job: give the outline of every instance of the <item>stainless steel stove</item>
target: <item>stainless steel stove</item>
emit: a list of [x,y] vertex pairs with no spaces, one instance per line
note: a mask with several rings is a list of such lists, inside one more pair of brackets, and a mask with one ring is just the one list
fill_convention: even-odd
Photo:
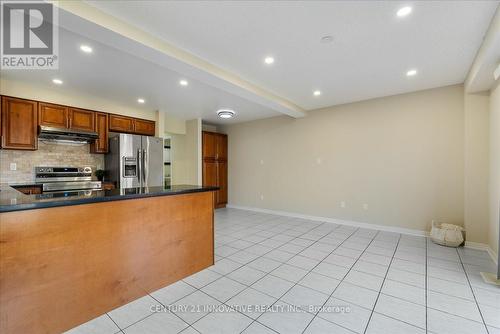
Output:
[[102,185],[100,181],[92,180],[92,167],[35,167],[35,182],[42,184],[42,192],[57,192],[75,190],[86,190],[101,189]]

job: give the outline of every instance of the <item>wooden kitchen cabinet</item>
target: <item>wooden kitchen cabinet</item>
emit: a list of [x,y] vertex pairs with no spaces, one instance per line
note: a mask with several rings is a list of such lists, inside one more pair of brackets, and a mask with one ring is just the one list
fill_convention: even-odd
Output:
[[74,108],[69,108],[68,119],[69,119],[68,124],[68,128],[77,130],[90,131],[95,131],[95,112],[87,110]]
[[154,136],[155,134],[155,122],[153,121],[138,119],[134,119],[134,133],[143,135]]
[[109,115],[106,113],[95,112],[95,130],[99,135],[99,139],[95,140],[90,146],[91,153],[108,153],[109,149],[108,144],[108,139],[109,135],[108,131],[109,121]]
[[227,143],[228,145],[227,135],[223,134],[204,131],[202,136],[203,176],[203,186],[216,186],[220,188],[215,194],[214,199],[214,206],[217,208],[225,207],[228,201],[228,182]]
[[134,120],[132,117],[122,116],[111,114],[109,116],[109,131],[119,132],[132,133],[134,132]]
[[38,124],[40,125],[53,127],[64,128],[68,128],[68,107],[54,104],[44,103],[40,102],[38,105]]
[[2,148],[7,149],[32,150],[36,150],[38,146],[37,134],[38,114],[37,108],[39,102],[28,100],[3,96],[1,99],[2,106],[1,119],[2,134],[1,138]]

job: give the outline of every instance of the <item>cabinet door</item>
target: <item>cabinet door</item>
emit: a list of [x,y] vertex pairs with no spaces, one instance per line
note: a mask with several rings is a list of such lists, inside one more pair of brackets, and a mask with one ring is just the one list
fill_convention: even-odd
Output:
[[206,186],[217,186],[217,176],[218,178],[217,171],[217,163],[214,161],[204,161],[203,164],[203,185]]
[[99,138],[92,143],[90,147],[92,153],[108,153],[108,114],[104,113],[99,113],[95,112],[95,131],[99,134]]
[[135,123],[134,130],[135,133],[143,135],[154,136],[155,134],[155,122],[153,121],[139,119],[135,119]]
[[206,132],[204,130],[202,138],[202,143],[203,159],[216,159],[216,133]]
[[217,134],[215,138],[216,138],[216,159],[220,161],[227,161],[227,135],[221,134]]
[[220,189],[217,193],[217,207],[224,207],[227,203],[228,199],[227,178],[228,169],[227,171],[227,162],[219,162],[221,161],[217,162],[217,184],[220,188]]
[[133,133],[134,131],[134,119],[130,117],[114,115],[109,115],[109,130],[112,131],[118,132]]
[[39,125],[55,127],[62,128],[68,128],[68,107],[52,104],[44,103],[40,102],[38,105],[38,123]]
[[7,97],[2,97],[2,119],[1,123],[2,127],[2,147],[9,149],[32,150],[36,150],[38,142],[37,139],[37,134],[38,114],[37,109],[38,103],[34,101],[20,99]]
[[74,108],[69,108],[69,128],[79,130],[94,131],[95,127],[95,113],[92,111]]

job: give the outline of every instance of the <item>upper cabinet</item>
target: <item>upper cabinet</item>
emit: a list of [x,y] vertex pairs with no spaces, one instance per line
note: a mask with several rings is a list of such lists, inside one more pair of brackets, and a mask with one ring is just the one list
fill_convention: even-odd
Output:
[[36,150],[38,146],[38,138],[37,125],[84,131],[96,131],[100,137],[89,146],[92,153],[108,153],[108,131],[155,136],[155,122],[153,121],[89,110],[55,104],[22,99],[5,96],[1,96],[0,123],[1,147],[7,149],[13,149]]
[[10,149],[29,150],[36,150],[38,142],[37,139],[37,133],[38,115],[37,110],[38,102],[34,101],[2,96],[1,101],[2,106],[1,111],[1,120],[2,134],[1,139],[2,148]]
[[95,131],[95,115],[96,113],[92,111],[74,108],[69,108],[68,119],[69,117],[69,122],[68,128],[78,130]]
[[134,128],[134,133],[145,135],[154,136],[155,134],[155,122],[153,121],[138,119],[134,119],[135,123]]
[[134,120],[132,117],[122,116],[110,114],[109,117],[109,130],[111,131],[118,132],[133,133],[134,131]]
[[228,151],[227,135],[223,134],[218,134],[215,136],[216,150],[216,159],[220,161],[227,161],[227,149]]
[[91,144],[90,149],[92,153],[108,153],[109,148],[108,147],[108,139],[109,115],[106,113],[95,112],[95,130],[99,135],[99,139],[95,140],[95,142]]
[[68,107],[59,105],[44,103],[40,102],[38,105],[38,124],[41,125],[62,128],[68,128]]
[[115,132],[123,132],[128,133],[155,136],[155,122],[147,120],[139,119],[125,116],[110,114],[109,117],[109,130]]
[[216,156],[216,135],[215,133],[203,131],[202,140],[203,146],[202,150],[203,154],[203,159],[211,159],[215,160]]

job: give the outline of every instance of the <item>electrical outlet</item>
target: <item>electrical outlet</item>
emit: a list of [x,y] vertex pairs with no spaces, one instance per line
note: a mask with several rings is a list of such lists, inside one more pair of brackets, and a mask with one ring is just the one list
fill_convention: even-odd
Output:
[[10,163],[10,170],[12,171],[16,171],[17,169],[17,164],[15,163]]
[[364,210],[368,210],[368,204],[364,203],[366,204],[363,204],[363,208]]
[[341,208],[345,208],[346,206],[346,202],[345,201],[341,201],[340,204]]

